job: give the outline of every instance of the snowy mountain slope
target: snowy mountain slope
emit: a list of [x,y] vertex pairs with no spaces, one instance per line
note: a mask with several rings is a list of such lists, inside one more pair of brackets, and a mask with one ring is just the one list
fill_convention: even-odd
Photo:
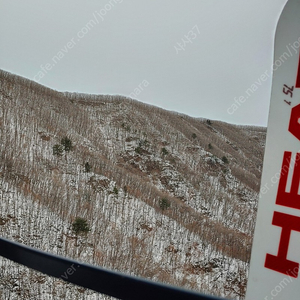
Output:
[[[3,236],[46,251],[135,275],[229,298],[242,299],[244,295],[255,219],[265,138],[265,128],[235,126],[220,122],[193,118],[147,105],[122,96],[100,96],[57,92],[20,77],[0,70],[0,78],[1,180],[0,231]],[[103,299],[107,298],[44,276],[2,259],[0,266],[2,299],[60,299]],[[86,235],[76,236],[72,229],[72,224],[77,216],[87,220],[90,230]],[[53,146],[59,144],[63,137],[68,137],[75,147],[61,156],[53,155]],[[88,173],[85,168],[87,161],[92,168]]]

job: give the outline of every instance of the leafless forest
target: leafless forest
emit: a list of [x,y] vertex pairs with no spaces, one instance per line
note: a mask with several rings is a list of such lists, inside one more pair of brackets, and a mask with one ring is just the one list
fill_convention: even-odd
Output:
[[[211,294],[236,299],[244,299],[256,212],[266,132],[265,128],[238,126],[211,120],[198,119],[145,104],[122,96],[77,94],[57,92],[31,81],[0,70],[0,130],[1,134],[0,153],[1,157],[0,178],[0,236],[46,251],[110,269]],[[0,299],[111,299],[36,272],[1,258],[0,263]],[[86,233],[75,233],[73,225],[77,217],[85,219],[90,230]],[[73,143],[70,150],[63,149],[60,141],[66,137]]]

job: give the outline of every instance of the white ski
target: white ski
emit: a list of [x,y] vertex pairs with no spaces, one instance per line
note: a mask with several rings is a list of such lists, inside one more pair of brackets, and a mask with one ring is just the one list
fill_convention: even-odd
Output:
[[300,256],[300,197],[299,192],[300,170],[300,68],[299,59],[300,37],[300,0],[288,0],[279,20],[276,32],[274,57],[272,91],[269,116],[266,145],[256,226],[250,266],[250,271],[246,296],[246,300],[300,300],[300,274],[299,270]]

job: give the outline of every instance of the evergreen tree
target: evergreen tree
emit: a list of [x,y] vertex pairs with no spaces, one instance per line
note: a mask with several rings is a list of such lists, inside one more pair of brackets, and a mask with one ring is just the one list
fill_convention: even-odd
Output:
[[67,137],[65,137],[61,139],[61,144],[64,148],[65,151],[68,152],[72,150],[73,148],[72,141]]
[[85,166],[85,172],[88,173],[91,171],[91,166],[88,161],[87,163],[86,161]]
[[223,162],[227,164],[229,163],[229,162],[226,156],[223,156],[222,159]]
[[169,153],[167,149],[166,148],[162,148],[161,151],[162,155],[167,155]]
[[170,201],[168,199],[164,198],[163,198],[159,201],[159,205],[162,210],[164,210],[170,207]]
[[77,235],[81,233],[86,233],[90,230],[89,228],[86,220],[82,218],[78,217],[77,217],[73,223],[72,225],[72,229],[75,233]]
[[118,191],[117,187],[113,187],[115,188],[113,190],[114,194],[118,195]]

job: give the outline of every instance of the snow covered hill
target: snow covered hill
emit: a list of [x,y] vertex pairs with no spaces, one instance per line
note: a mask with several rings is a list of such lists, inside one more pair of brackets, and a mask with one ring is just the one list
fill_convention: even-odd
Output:
[[[168,111],[120,96],[61,93],[0,70],[0,130],[1,134],[0,155],[0,236],[53,253],[110,269],[207,293],[237,299],[244,299],[252,240],[256,214],[266,130],[262,128],[232,125],[216,121],[192,118],[178,113]],[[111,299],[28,269],[1,258],[0,263],[0,299]],[[72,225],[78,217],[86,220],[90,230],[87,234],[75,235]],[[63,151],[61,141],[66,136],[73,144],[72,151]],[[54,148],[62,151],[54,153]]]

